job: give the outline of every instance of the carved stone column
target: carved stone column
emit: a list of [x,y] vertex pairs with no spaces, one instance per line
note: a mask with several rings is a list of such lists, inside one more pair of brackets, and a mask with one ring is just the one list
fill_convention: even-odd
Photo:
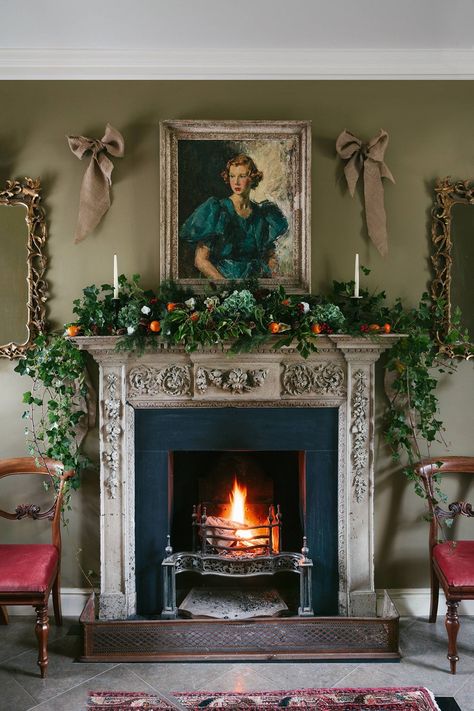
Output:
[[100,553],[101,592],[99,602],[99,615],[101,619],[124,619],[136,611],[134,538],[134,472],[133,429],[134,417],[132,408],[126,404],[126,356],[105,347],[93,350],[93,354],[100,366],[99,406],[100,464],[100,498],[101,502]]
[[387,342],[379,339],[361,344],[360,339],[351,339],[346,336],[334,336],[333,339],[344,356],[347,363],[347,406],[346,429],[347,454],[346,461],[347,470],[345,475],[347,520],[346,531],[346,550],[348,609],[348,616],[374,616],[376,612],[376,593],[374,581],[374,441],[375,435],[374,422],[375,400],[375,364],[382,352],[392,345],[393,341]]

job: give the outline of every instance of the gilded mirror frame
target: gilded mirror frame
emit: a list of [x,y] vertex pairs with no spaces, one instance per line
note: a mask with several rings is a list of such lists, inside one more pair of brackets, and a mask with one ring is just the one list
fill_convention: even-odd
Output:
[[451,358],[462,358],[469,359],[474,357],[474,344],[466,342],[454,342],[450,337],[453,327],[453,306],[451,300],[452,270],[453,264],[452,250],[453,246],[451,230],[453,206],[457,204],[470,205],[474,206],[474,182],[467,180],[453,182],[449,176],[437,181],[435,188],[435,204],[431,211],[432,219],[431,235],[434,252],[431,259],[435,275],[431,285],[431,298],[443,300],[443,314],[441,323],[436,333],[436,338],[439,346],[440,352]]
[[25,246],[27,282],[26,323],[26,340],[22,343],[11,342],[4,344],[0,344],[0,357],[12,359],[21,357],[29,347],[37,334],[44,331],[46,326],[46,313],[47,283],[44,277],[47,259],[44,252],[47,234],[44,210],[41,205],[40,186],[40,179],[25,178],[21,180],[7,180],[5,189],[0,192],[0,205],[23,205],[26,209],[26,223]]

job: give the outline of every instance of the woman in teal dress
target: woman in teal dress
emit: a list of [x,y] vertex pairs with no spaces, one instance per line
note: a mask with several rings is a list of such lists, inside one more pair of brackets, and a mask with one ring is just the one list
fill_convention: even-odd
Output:
[[278,273],[278,264],[275,252],[276,241],[288,230],[288,221],[277,205],[269,201],[265,201],[258,203],[250,200],[250,191],[257,187],[263,176],[249,156],[240,154],[230,159],[221,175],[233,192],[229,197],[222,199],[211,197],[199,206],[184,223],[180,231],[180,237],[195,247],[194,264],[203,275],[214,280],[225,279],[240,279],[252,277],[269,278]]

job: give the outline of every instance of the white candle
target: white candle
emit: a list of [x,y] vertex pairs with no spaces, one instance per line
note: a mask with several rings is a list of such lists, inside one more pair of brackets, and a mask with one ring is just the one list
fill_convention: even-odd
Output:
[[118,267],[117,256],[118,255],[114,254],[113,271],[113,296],[114,300],[119,298],[119,294],[118,271]]
[[355,272],[354,279],[355,283],[354,288],[354,297],[358,298],[359,296],[359,255],[360,254],[356,253],[355,258]]

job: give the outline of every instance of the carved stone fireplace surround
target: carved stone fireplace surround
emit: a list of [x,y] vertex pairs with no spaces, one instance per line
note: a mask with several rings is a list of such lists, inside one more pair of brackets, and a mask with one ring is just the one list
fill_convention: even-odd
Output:
[[291,347],[275,351],[269,347],[250,354],[231,355],[227,351],[203,349],[188,355],[183,348],[161,345],[158,350],[139,357],[132,353],[115,350],[117,337],[76,337],[74,342],[93,356],[100,368],[100,553],[101,589],[99,600],[99,619],[104,620],[124,620],[136,614],[134,491],[134,408],[264,407],[307,408],[337,407],[339,414],[338,460],[338,514],[339,614],[351,617],[371,617],[376,615],[376,594],[374,584],[373,538],[374,452],[374,365],[382,352],[392,346],[397,336],[386,335],[371,339],[337,335],[318,337],[318,351],[305,360]]

